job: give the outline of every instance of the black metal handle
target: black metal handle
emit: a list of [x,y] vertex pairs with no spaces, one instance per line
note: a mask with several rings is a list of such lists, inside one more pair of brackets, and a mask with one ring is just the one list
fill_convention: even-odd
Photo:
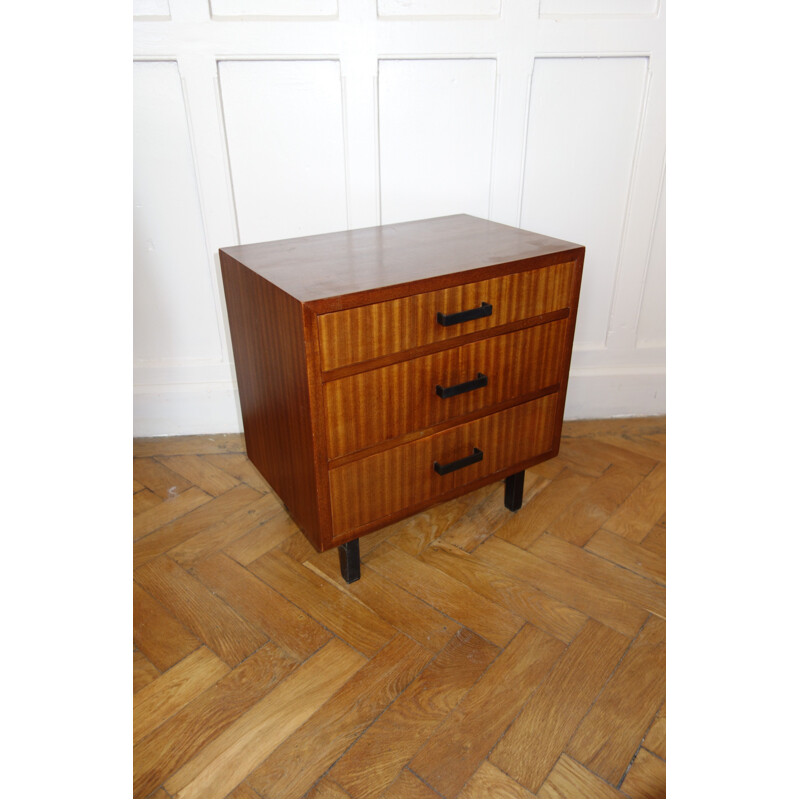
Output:
[[441,466],[436,460],[433,464],[434,470],[440,475],[444,475],[457,470],[478,462],[483,459],[483,452],[475,447],[472,455],[463,458]]
[[487,317],[491,315],[493,309],[492,305],[482,301],[481,306],[476,308],[450,314],[445,314],[441,312],[437,312],[437,322],[443,326],[448,326],[473,320],[483,317]]
[[447,387],[436,384],[436,394],[440,397],[444,399],[484,387],[488,385],[488,377],[482,373],[478,372],[475,379],[459,384]]

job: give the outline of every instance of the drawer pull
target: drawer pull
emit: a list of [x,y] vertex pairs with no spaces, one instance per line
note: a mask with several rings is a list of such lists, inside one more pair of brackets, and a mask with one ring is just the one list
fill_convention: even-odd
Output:
[[448,326],[490,316],[493,309],[492,305],[483,301],[479,307],[463,311],[450,314],[444,314],[441,312],[437,312],[437,323],[443,326]]
[[457,470],[478,462],[483,459],[483,452],[475,446],[472,455],[463,458],[441,466],[437,461],[434,461],[433,466],[437,474],[444,475]]
[[488,377],[484,374],[478,372],[475,379],[451,386],[446,387],[436,384],[436,394],[441,398],[446,399],[457,395],[484,387],[488,386]]

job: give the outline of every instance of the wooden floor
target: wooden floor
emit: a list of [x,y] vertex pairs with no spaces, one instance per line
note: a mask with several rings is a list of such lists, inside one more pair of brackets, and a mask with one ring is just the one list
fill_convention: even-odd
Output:
[[566,423],[560,457],[526,471],[524,506],[514,515],[503,507],[503,486],[500,482],[361,538],[362,579],[348,587],[340,577],[337,550],[317,555],[245,456],[242,436],[198,436],[134,441],[134,524],[134,796],[216,798],[385,797],[546,798],[665,797],[665,418]]

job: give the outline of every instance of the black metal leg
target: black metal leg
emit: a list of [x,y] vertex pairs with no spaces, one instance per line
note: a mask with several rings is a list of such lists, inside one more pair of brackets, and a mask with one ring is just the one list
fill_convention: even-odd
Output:
[[524,471],[521,471],[505,478],[505,507],[514,513],[521,508],[523,496],[524,479],[525,475]]
[[359,538],[338,546],[339,553],[340,567],[342,576],[347,583],[351,583],[360,579],[360,557]]

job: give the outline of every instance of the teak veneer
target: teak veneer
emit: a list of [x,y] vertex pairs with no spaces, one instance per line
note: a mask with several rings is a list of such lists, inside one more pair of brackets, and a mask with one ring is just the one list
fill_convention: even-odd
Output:
[[359,578],[358,537],[432,505],[505,478],[507,508],[520,507],[525,469],[558,453],[585,247],[466,215],[457,215],[219,250],[248,456],[276,492],[310,542],[320,551],[339,545],[343,577],[350,582]]

